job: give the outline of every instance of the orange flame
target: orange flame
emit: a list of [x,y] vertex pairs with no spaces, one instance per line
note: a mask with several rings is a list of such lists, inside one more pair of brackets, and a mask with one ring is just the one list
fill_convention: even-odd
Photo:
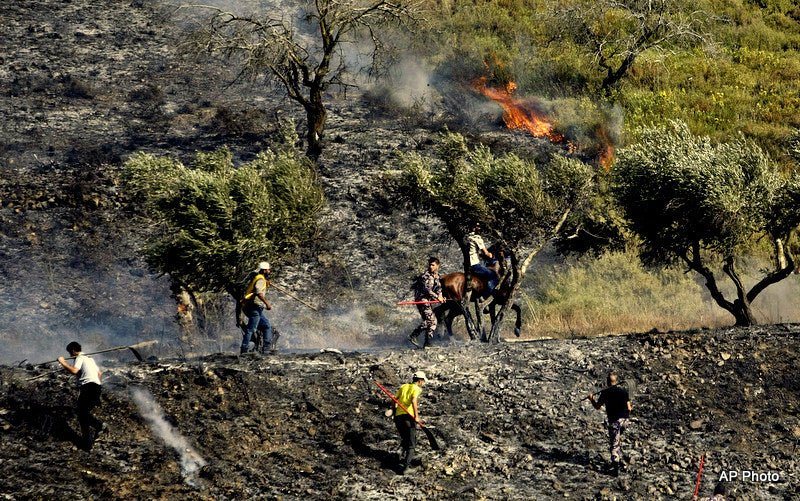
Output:
[[600,142],[601,148],[597,158],[598,165],[604,169],[606,173],[610,172],[612,165],[615,159],[615,150],[614,145],[609,136],[609,132],[606,127],[600,127],[596,134],[597,140]]
[[615,158],[615,152],[614,148],[612,144],[606,144],[604,150],[600,152],[598,159],[598,163],[606,172],[610,172],[612,164]]
[[517,87],[515,82],[507,82],[503,88],[488,87],[486,77],[482,77],[474,83],[474,88],[500,105],[503,110],[503,120],[508,128],[526,130],[535,137],[544,137],[553,142],[563,142],[564,137],[556,132],[552,123],[548,122],[545,117],[520,100],[512,96]]

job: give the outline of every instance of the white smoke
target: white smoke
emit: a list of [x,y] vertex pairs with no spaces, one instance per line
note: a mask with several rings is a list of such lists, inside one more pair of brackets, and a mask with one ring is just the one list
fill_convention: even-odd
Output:
[[187,439],[170,424],[165,420],[163,410],[147,390],[139,388],[132,388],[131,393],[132,399],[153,432],[167,445],[173,448],[177,453],[180,459],[182,475],[186,483],[192,486],[197,486],[197,471],[207,463],[189,443]]

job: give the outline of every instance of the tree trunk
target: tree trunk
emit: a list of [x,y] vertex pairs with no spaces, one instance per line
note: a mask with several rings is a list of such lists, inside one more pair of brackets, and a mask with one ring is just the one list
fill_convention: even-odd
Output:
[[750,303],[741,301],[738,299],[733,302],[733,310],[730,312],[734,315],[735,321],[735,326],[744,327],[752,326],[757,324],[757,322],[753,315]]
[[512,271],[511,269],[512,277],[511,284],[507,299],[501,307],[491,328],[487,341],[490,342],[499,340],[499,332],[506,310],[514,304],[514,299],[529,266],[535,256],[543,249],[544,245],[558,234],[566,221],[571,211],[571,207],[566,209],[559,220],[552,229],[549,238],[545,238],[538,246],[534,248],[521,264],[517,264],[516,253],[513,249],[511,253]]
[[757,282],[749,291],[745,291],[744,285],[736,270],[734,256],[727,256],[722,269],[735,285],[737,293],[737,299],[732,302],[727,300],[719,289],[713,274],[702,262],[699,256],[700,247],[698,242],[694,242],[692,251],[693,260],[686,255],[681,256],[690,268],[702,275],[706,280],[706,287],[717,304],[734,316],[736,326],[752,326],[757,324],[751,306],[756,297],[767,287],[784,279],[790,275],[794,268],[794,257],[787,247],[776,241],[776,249],[783,255],[777,259],[776,269]]
[[322,99],[321,92],[312,90],[310,100],[306,106],[306,112],[308,127],[306,136],[307,142],[307,155],[314,160],[318,159],[322,151],[321,140],[324,130],[327,118],[327,111],[324,106]]
[[471,271],[469,263],[469,248],[466,244],[465,240],[466,236],[456,222],[451,220],[445,219],[448,232],[457,242],[462,253],[465,283],[465,291],[462,300],[461,308],[464,313],[465,325],[469,336],[471,340],[478,339],[479,335],[478,328],[470,312],[470,304],[472,296],[472,292]]

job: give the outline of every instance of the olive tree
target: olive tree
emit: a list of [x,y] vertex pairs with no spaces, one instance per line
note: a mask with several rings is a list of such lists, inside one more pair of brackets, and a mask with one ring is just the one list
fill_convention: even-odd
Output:
[[615,86],[629,71],[638,57],[647,51],[663,53],[678,44],[707,42],[709,36],[703,29],[708,16],[693,3],[686,0],[631,0],[622,2],[618,0],[570,0],[555,3],[551,12],[552,20],[545,26],[553,42],[570,41],[585,52],[604,75],[601,86],[606,91]]
[[185,6],[195,10],[203,8],[212,14],[206,17],[194,37],[193,50],[221,54],[241,69],[241,74],[251,78],[263,77],[283,88],[289,98],[304,108],[307,121],[307,153],[315,159],[321,151],[321,139],[327,120],[325,94],[331,86],[346,87],[353,84],[352,75],[363,68],[352,68],[354,59],[351,55],[358,51],[366,52],[370,69],[377,69],[382,61],[391,51],[389,27],[408,28],[416,19],[421,6],[418,0],[317,0],[310,2],[271,1],[260,3],[260,14],[243,14],[211,6]]
[[251,161],[239,166],[234,165],[230,151],[223,149],[210,153],[198,153],[193,164],[188,167],[175,159],[142,153],[132,156],[125,164],[124,176],[126,189],[132,202],[151,225],[150,236],[143,250],[148,264],[154,270],[169,276],[176,294],[188,294],[196,309],[198,293],[226,293],[237,299],[237,286],[244,274],[265,258],[278,264],[287,262],[298,249],[313,242],[317,232],[316,223],[317,217],[324,204],[324,197],[310,161],[302,154],[290,148],[264,151]]
[[[567,218],[591,198],[594,184],[592,167],[577,160],[555,155],[547,164],[541,166],[512,154],[496,156],[483,144],[471,150],[464,137],[455,133],[445,133],[441,139],[438,156],[426,157],[416,153],[402,155],[402,170],[391,177],[393,200],[398,205],[410,204],[418,210],[434,215],[458,244],[463,254],[465,275],[469,276],[469,250],[466,240],[467,233],[476,222],[486,229],[494,239],[511,251],[510,287],[507,301],[503,304],[487,340],[497,339],[502,318],[510,305],[531,261],[546,243],[558,235]],[[477,336],[467,314],[471,338]],[[469,299],[469,290],[463,306],[466,313]]]
[[[682,263],[705,279],[705,284],[715,302],[734,316],[736,325],[747,326],[756,323],[750,304],[767,287],[789,276],[794,267],[794,259],[786,243],[793,238],[800,219],[800,179],[797,175],[787,178],[779,174],[767,154],[751,141],[741,137],[726,143],[714,144],[709,138],[694,136],[683,122],[671,122],[668,126],[643,128],[639,133],[637,143],[619,150],[613,173],[613,193],[633,231],[640,240],[642,259],[649,264]],[[736,262],[751,249],[755,240],[764,236],[774,243],[775,265],[748,289]],[[736,292],[735,299],[726,298],[718,283],[720,272],[732,282]]]

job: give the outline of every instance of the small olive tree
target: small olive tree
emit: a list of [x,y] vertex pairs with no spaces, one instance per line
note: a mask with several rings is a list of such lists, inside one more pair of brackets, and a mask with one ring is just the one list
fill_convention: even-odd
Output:
[[239,166],[234,165],[230,151],[222,149],[212,153],[199,153],[190,167],[174,159],[142,153],[136,154],[125,163],[124,172],[125,185],[131,201],[151,224],[150,236],[144,248],[144,255],[151,268],[170,277],[175,293],[188,293],[196,309],[198,293],[227,293],[237,299],[237,286],[244,274],[265,258],[277,263],[287,262],[298,249],[312,243],[317,233],[316,219],[324,204],[324,197],[313,167],[305,156],[290,147],[262,152],[256,159]]
[[389,27],[408,29],[418,18],[421,2],[417,0],[317,0],[294,4],[283,2],[264,2],[258,14],[247,15],[209,6],[190,5],[184,8],[196,10],[204,9],[212,14],[203,21],[193,39],[193,50],[199,52],[220,53],[242,70],[241,74],[248,77],[263,77],[283,88],[289,98],[303,107],[307,121],[307,153],[315,159],[321,151],[321,139],[327,119],[325,94],[331,86],[346,87],[353,84],[352,76],[362,68],[351,68],[354,58],[345,52],[366,51],[371,69],[377,69],[391,51]]
[[570,41],[585,52],[604,75],[601,85],[603,90],[609,90],[627,75],[637,58],[647,51],[663,53],[678,44],[697,43],[708,41],[709,35],[703,31],[709,16],[689,0],[633,0],[622,2],[615,0],[570,0],[553,3],[551,22],[546,23],[546,30],[553,41]]
[[[642,259],[648,264],[664,264],[682,262],[705,279],[705,284],[716,303],[734,316],[736,325],[748,326],[756,323],[750,305],[765,288],[789,276],[794,267],[794,260],[787,244],[793,237],[800,220],[800,176],[786,178],[778,174],[774,164],[758,146],[742,137],[727,143],[713,144],[708,137],[695,137],[684,123],[672,122],[668,126],[644,128],[639,133],[637,143],[620,150],[613,171],[614,184],[612,190],[630,225],[630,229],[640,238]],[[775,266],[747,290],[737,267],[737,259],[750,250],[756,239],[766,235],[773,243],[776,255]],[[735,285],[736,299],[727,299],[718,286],[717,275],[711,268],[720,262],[722,272]]]
[[[511,252],[510,289],[508,299],[501,308],[487,340],[497,339],[502,318],[510,305],[531,261],[547,242],[557,236],[570,213],[583,206],[592,195],[594,185],[592,167],[577,160],[555,155],[546,165],[538,166],[513,154],[496,156],[483,145],[470,150],[464,137],[454,133],[445,133],[441,139],[438,157],[430,158],[414,153],[401,155],[403,168],[391,178],[393,202],[401,206],[409,205],[437,217],[460,247],[463,255],[465,275],[469,276],[469,260],[466,236],[473,223],[478,223]],[[467,316],[471,337],[477,337]],[[470,298],[468,293],[463,306],[466,313]]]

